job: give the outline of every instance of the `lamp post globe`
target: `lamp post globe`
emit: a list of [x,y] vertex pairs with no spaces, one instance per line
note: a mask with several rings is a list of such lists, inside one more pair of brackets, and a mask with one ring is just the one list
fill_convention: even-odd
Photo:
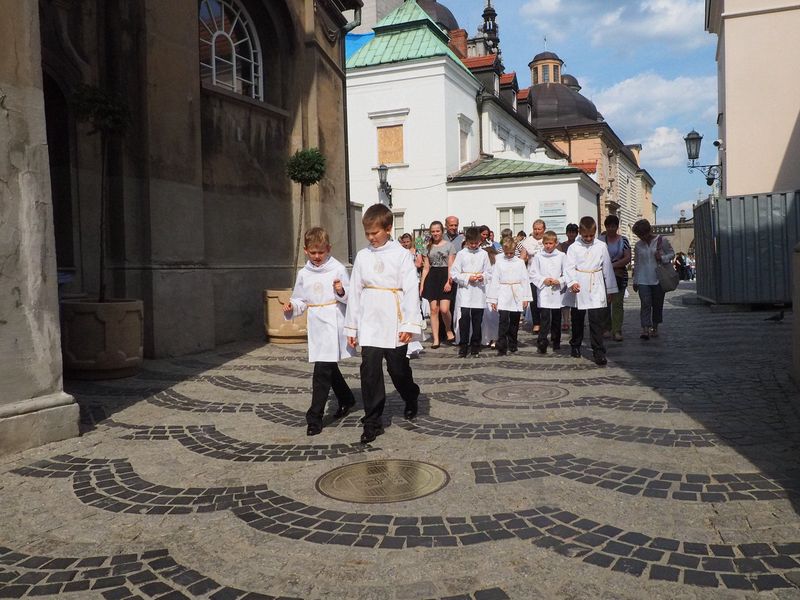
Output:
[[379,181],[382,186],[387,183],[388,171],[389,170],[388,166],[382,163],[378,167],[377,169],[379,177]]

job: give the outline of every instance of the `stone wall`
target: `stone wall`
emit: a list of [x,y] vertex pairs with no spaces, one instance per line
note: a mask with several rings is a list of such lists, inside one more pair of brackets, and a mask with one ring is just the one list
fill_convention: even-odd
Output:
[[5,49],[0,55],[0,217],[0,455],[78,434],[78,409],[72,398],[63,392],[52,210],[44,112],[38,8],[37,0],[18,0],[3,3],[3,17],[0,21],[0,35]]

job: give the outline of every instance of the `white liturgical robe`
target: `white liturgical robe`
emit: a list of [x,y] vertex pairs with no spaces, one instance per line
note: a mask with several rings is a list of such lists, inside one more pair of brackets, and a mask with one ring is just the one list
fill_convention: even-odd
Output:
[[361,346],[385,348],[395,348],[403,345],[399,340],[399,333],[406,332],[413,334],[413,339],[419,339],[423,326],[420,308],[419,285],[413,256],[396,241],[389,241],[380,247],[369,246],[359,251],[354,261],[345,322],[345,335],[357,338]]
[[[296,318],[308,310],[307,321],[309,362],[336,362],[354,355],[354,351],[348,347],[344,330],[345,310],[348,297],[349,279],[345,266],[334,258],[330,256],[325,263],[317,267],[310,261],[299,271],[291,298],[292,314],[287,319]],[[334,292],[334,282],[336,278],[340,280],[345,290],[345,295],[340,297]]]
[[[537,307],[547,309],[560,309],[564,298],[566,279],[564,275],[564,267],[567,255],[555,248],[550,254],[543,250],[535,255],[533,259],[529,261],[529,274],[531,282],[537,290],[538,296]],[[559,282],[555,285],[544,285],[545,279],[553,279]]]
[[[491,266],[487,252],[479,248],[475,250],[464,248],[458,252],[450,270],[451,279],[458,284],[456,304],[461,308],[469,308],[484,309],[486,305],[486,285],[485,280],[487,272]],[[472,283],[469,278],[475,275],[481,275],[483,279]]]
[[487,300],[489,304],[497,304],[497,310],[517,312],[523,312],[523,302],[530,302],[532,298],[528,272],[524,262],[519,258],[515,257],[509,258],[504,255],[498,255],[492,273]]
[[580,237],[568,248],[565,270],[567,288],[577,283],[580,287],[580,291],[574,295],[574,305],[580,310],[603,308],[607,306],[607,295],[617,293],[618,289],[609,254],[605,243],[595,238],[591,244],[587,244]]

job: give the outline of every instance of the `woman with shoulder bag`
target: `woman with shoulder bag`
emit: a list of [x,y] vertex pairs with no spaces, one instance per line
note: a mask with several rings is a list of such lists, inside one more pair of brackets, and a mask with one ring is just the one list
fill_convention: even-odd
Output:
[[[645,219],[641,219],[634,224],[632,230],[639,239],[634,248],[635,257],[634,266],[633,285],[634,291],[638,292],[641,304],[640,315],[642,331],[640,338],[644,340],[658,336],[658,326],[663,320],[663,306],[666,291],[674,290],[677,283],[677,273],[671,265],[676,254],[668,241],[661,236],[653,234],[651,224]],[[664,266],[668,267],[674,273],[675,286],[671,282],[666,282],[670,277]],[[659,269],[664,272],[665,285],[660,284]],[[664,285],[670,289],[665,290]]]

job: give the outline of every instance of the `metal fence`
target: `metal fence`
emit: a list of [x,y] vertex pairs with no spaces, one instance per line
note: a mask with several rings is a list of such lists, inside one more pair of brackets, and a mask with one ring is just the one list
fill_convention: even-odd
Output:
[[698,296],[712,302],[726,304],[789,304],[792,298],[792,255],[794,246],[800,241],[800,191],[793,191],[705,200],[696,206],[694,212]]

